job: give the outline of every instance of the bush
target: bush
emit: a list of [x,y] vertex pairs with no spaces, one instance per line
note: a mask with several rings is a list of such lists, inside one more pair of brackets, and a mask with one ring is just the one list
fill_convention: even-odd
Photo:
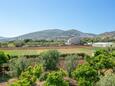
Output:
[[49,72],[43,72],[39,78],[40,81],[45,81],[47,79]]
[[27,68],[27,70],[21,73],[20,77],[19,75],[19,80],[18,80],[9,86],[30,86],[34,85],[36,80],[39,78],[43,71],[43,69],[42,65],[36,65],[33,67],[31,66]]
[[44,52],[40,54],[43,62],[43,67],[44,65],[45,70],[55,70],[57,67],[57,62],[58,64],[60,54],[59,53],[57,50],[50,50],[46,52]]
[[89,55],[85,54],[86,53],[70,53],[72,54],[68,53],[64,53],[66,54],[61,54],[60,57],[64,59],[66,59],[66,57],[71,56],[77,56],[77,58],[75,59],[82,60]]
[[5,52],[0,51],[0,65],[2,65],[2,64],[7,62],[8,60],[7,56],[3,53]]
[[115,65],[114,60],[113,62],[113,57],[110,55],[102,55],[104,54],[93,57],[93,64],[96,69],[106,69],[113,68]]
[[98,49],[100,50],[96,50],[96,53],[95,51],[94,56],[97,56],[101,54],[108,55],[109,53],[107,49]]
[[46,80],[45,86],[69,86],[69,83],[64,80],[64,75],[66,74],[62,71],[54,71],[50,73],[49,74]]
[[78,56],[72,55],[68,56],[66,58],[66,66],[69,77],[71,77],[71,75],[72,71],[76,68],[77,64],[77,59],[75,59],[79,57]]
[[29,68],[27,67],[33,65],[34,67],[35,64],[39,64],[40,63],[40,59],[38,58],[28,58],[24,57],[20,57],[18,58],[14,58],[9,61],[9,67],[10,71],[8,72],[10,76],[16,77],[20,77],[18,76],[22,73],[21,72],[25,71],[25,69]]
[[99,82],[96,83],[96,86],[115,86],[115,74],[108,74],[108,75],[101,77],[100,78]]
[[74,74],[72,74],[74,78],[78,81],[78,86],[94,86],[94,84],[99,78],[98,79],[98,74],[97,70],[96,70],[88,64],[82,64],[84,65],[79,65],[77,69],[76,67],[76,70],[72,73]]
[[28,59],[21,57],[23,58],[14,58],[9,61],[9,69],[10,67],[9,75],[15,77],[13,76],[19,77],[22,71],[23,72],[29,65],[29,64],[27,60]]

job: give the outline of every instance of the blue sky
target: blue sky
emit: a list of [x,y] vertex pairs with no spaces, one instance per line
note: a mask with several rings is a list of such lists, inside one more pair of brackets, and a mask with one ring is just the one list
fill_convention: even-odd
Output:
[[17,36],[23,34],[36,31],[48,29],[65,29],[63,30],[75,29],[83,32],[94,33],[100,33],[104,32],[111,31],[115,30],[115,0],[0,0],[0,36],[11,37]]

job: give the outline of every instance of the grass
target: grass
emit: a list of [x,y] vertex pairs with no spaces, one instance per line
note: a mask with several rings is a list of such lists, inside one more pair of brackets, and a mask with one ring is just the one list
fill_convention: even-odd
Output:
[[14,55],[20,55],[18,56],[23,55],[35,55],[48,50],[51,49],[57,49],[59,52],[64,53],[85,53],[89,55],[92,55],[94,51],[98,49],[99,48],[87,47],[62,47],[58,48],[47,48],[33,49],[18,49],[20,50],[16,49],[9,49],[1,50],[5,52],[5,54]]

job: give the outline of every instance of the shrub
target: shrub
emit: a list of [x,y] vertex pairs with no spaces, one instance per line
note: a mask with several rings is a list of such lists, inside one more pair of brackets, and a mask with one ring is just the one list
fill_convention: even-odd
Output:
[[28,59],[21,57],[23,58],[14,58],[9,61],[9,65],[10,71],[9,72],[10,76],[15,76],[19,77],[22,71],[23,72],[29,65],[29,64],[27,60]]
[[49,50],[49,51],[41,53],[42,61],[43,61],[43,65],[46,71],[47,70],[55,70],[57,67],[57,62],[58,64],[60,54],[59,53],[57,50]]
[[64,80],[64,76],[65,74],[62,70],[60,71],[54,71],[50,73],[49,74],[46,80],[45,86],[69,86],[69,83]]
[[20,57],[18,58],[14,58],[9,61],[9,66],[10,72],[9,70],[9,75],[15,77],[19,77],[21,73],[21,72],[26,71],[24,70],[28,68],[28,66],[34,65],[40,63],[39,60],[39,58],[28,58],[24,57]]
[[24,46],[24,42],[22,41],[15,41],[14,43],[15,47],[23,47]]
[[115,74],[107,74],[107,75],[100,77],[99,83],[98,81],[96,84],[96,86],[115,86]]
[[84,65],[79,65],[77,69],[76,67],[76,69],[73,73],[73,77],[78,81],[78,86],[94,86],[94,84],[99,78],[98,79],[98,74],[97,70],[96,70],[88,64],[82,64]]
[[66,65],[67,71],[69,76],[71,77],[71,75],[72,71],[76,68],[77,64],[77,59],[75,59],[79,57],[78,56],[72,55],[68,56],[66,58]]
[[96,69],[106,69],[113,68],[115,65],[114,61],[113,60],[111,55],[104,55],[103,54],[93,57],[93,64]]
[[0,65],[2,65],[2,64],[7,62],[8,60],[7,56],[3,53],[5,52],[0,51]]
[[100,50],[96,50],[96,53],[95,51],[94,56],[97,56],[101,54],[107,55],[109,53],[107,49],[98,49]]
[[115,63],[114,59],[112,55],[108,53],[108,55],[101,54],[97,56],[92,57],[88,59],[89,61],[88,62],[90,65],[91,66],[95,68],[97,71],[98,69],[98,73],[101,75],[104,75],[106,71],[106,70],[110,69],[114,69],[115,65]]
[[36,65],[33,67],[31,66],[27,68],[27,70],[21,73],[20,77],[19,75],[19,80],[18,80],[9,86],[30,86],[34,85],[36,80],[39,78],[43,71],[43,69],[42,65]]
[[50,72],[43,72],[39,78],[40,81],[45,81],[46,80],[49,73]]

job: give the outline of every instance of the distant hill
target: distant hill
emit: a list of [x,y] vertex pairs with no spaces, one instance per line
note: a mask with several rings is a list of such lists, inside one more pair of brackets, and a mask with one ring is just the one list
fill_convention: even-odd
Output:
[[61,39],[65,39],[69,38],[73,36],[86,37],[93,37],[96,35],[92,34],[84,33],[77,30],[71,29],[72,30],[63,31],[65,30],[55,29],[51,29],[49,30],[45,30],[36,32],[30,33],[23,35],[13,38],[11,39],[14,40],[12,39],[17,40],[30,39],[47,39],[45,40],[59,39],[60,40]]
[[112,32],[106,32],[98,35],[98,37],[104,38],[108,38],[115,39],[115,31],[110,31]]
[[90,33],[85,33],[74,29],[68,30],[53,29],[48,29],[50,30],[46,30],[34,32],[22,35],[17,37],[11,38],[0,39],[0,41],[6,41],[17,40],[32,39],[34,40],[39,39],[37,40],[41,39],[50,40],[55,40],[56,39],[61,40],[61,39],[65,40],[74,36],[77,37],[77,36],[80,37],[98,37],[96,36],[103,37],[108,36],[115,37],[115,31],[111,32],[108,32],[97,35]]
[[0,41],[5,41],[18,40],[31,39],[35,40],[38,39],[39,40],[40,39],[51,40],[55,39],[53,40],[57,39],[60,40],[61,39],[65,40],[63,39],[67,39],[74,36],[85,37],[93,37],[96,35],[94,34],[84,33],[77,30],[72,29],[70,30],[64,31],[66,30],[54,29],[48,29],[50,30],[46,30],[34,32],[26,34],[16,37],[12,38],[0,39]]
[[5,39],[5,37],[0,37],[0,39]]

